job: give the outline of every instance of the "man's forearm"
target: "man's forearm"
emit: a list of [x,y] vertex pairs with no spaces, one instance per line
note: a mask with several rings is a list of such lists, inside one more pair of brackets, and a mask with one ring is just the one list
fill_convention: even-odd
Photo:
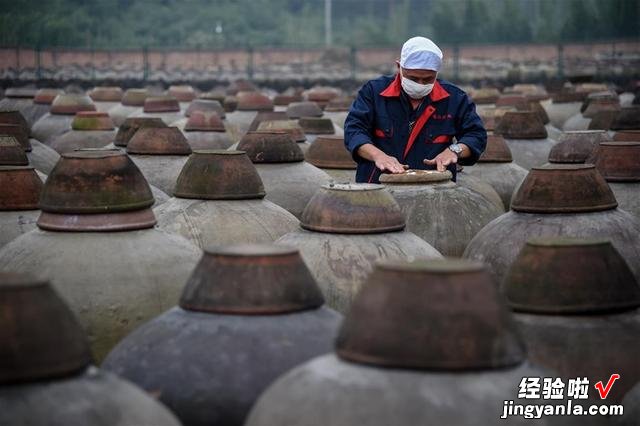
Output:
[[371,143],[367,143],[360,146],[357,151],[358,155],[363,158],[370,161],[375,162],[382,156],[386,156],[386,154],[378,148]]

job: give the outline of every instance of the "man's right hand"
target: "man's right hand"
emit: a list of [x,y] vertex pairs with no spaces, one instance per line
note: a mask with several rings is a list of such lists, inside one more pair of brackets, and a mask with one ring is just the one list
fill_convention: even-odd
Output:
[[402,173],[409,167],[400,163],[395,157],[387,155],[383,151],[371,144],[364,144],[358,148],[358,155],[370,161],[373,161],[378,169],[382,172],[386,172],[395,174]]

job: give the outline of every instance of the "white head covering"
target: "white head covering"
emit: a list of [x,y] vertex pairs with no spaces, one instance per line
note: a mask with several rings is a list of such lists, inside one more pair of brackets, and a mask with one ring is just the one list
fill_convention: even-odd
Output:
[[442,63],[443,54],[439,47],[429,39],[424,37],[413,37],[405,42],[402,48],[400,60],[400,66],[406,69],[424,69],[428,70],[439,71]]

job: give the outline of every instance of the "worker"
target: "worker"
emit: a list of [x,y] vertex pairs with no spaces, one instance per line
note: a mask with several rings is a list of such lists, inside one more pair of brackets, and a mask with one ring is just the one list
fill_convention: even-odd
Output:
[[475,105],[464,91],[449,82],[436,78],[442,65],[443,54],[436,44],[424,37],[414,37],[404,42],[399,59],[396,63],[398,73],[394,76],[382,76],[363,85],[351,107],[344,126],[344,143],[357,163],[356,182],[365,183],[378,183],[381,173],[402,173],[407,169],[436,169],[440,171],[450,170],[455,181],[456,164],[473,165],[485,149],[487,137],[482,121],[475,111]]

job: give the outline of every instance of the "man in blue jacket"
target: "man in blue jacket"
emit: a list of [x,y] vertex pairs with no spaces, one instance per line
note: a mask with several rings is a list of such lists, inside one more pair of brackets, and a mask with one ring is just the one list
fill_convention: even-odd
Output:
[[429,38],[415,37],[406,41],[402,48],[397,75],[393,77],[384,76],[367,82],[360,90],[356,99],[352,105],[344,126],[345,145],[357,163],[356,182],[378,183],[380,173],[401,173],[406,169],[435,169],[442,171],[448,168],[456,179],[456,164],[473,165],[485,149],[487,136],[481,120],[475,111],[475,106],[464,91],[450,83],[436,78],[442,63],[442,52]]

